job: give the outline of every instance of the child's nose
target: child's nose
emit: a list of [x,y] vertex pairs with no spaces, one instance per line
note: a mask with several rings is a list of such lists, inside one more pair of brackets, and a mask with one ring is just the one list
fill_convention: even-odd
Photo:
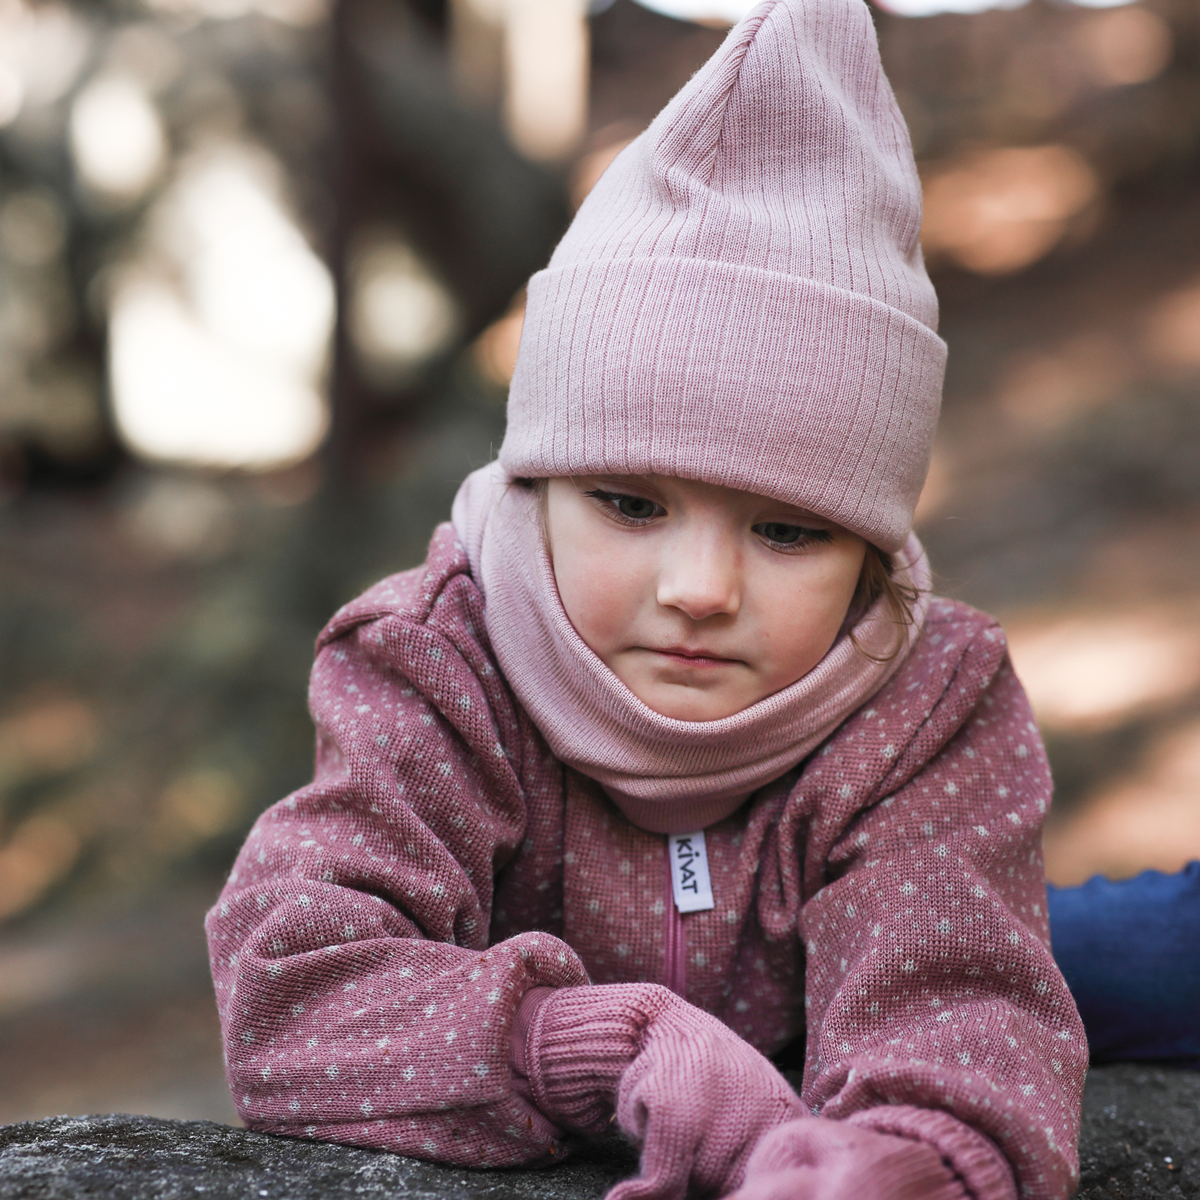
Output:
[[679,610],[692,619],[698,621],[718,614],[733,615],[737,613],[741,599],[741,581],[737,555],[719,539],[705,544],[680,545],[672,548],[660,572],[657,599],[662,606]]

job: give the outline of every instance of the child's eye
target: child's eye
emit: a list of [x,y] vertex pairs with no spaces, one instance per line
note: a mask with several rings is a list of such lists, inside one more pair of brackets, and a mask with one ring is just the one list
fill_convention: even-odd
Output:
[[655,515],[656,510],[659,506],[653,502],[640,497],[630,496],[617,496],[615,500],[615,505],[621,514],[632,519],[645,519]]
[[752,531],[769,543],[782,547],[798,547],[815,543],[827,543],[832,541],[832,535],[828,530],[811,528],[780,522],[763,522],[752,527]]
[[608,506],[620,517],[632,522],[642,522],[666,512],[661,505],[642,497],[615,493],[599,489],[594,489],[584,494]]

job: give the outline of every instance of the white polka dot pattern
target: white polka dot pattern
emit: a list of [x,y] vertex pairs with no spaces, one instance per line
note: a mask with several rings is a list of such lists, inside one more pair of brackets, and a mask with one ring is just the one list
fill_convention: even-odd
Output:
[[[595,785],[558,764],[496,670],[483,629],[481,599],[450,526],[440,527],[424,567],[385,580],[336,615],[320,638],[309,699],[318,731],[315,781],[272,808],[256,823],[207,926],[233,1096],[248,1126],[476,1165],[531,1163],[558,1151],[557,1131],[514,1087],[508,1037],[517,1004],[531,987],[664,980],[664,839],[630,826]],[[962,605],[935,600],[919,645],[888,685],[806,762],[706,833],[716,908],[686,916],[686,996],[766,1053],[809,1029],[803,1100],[815,1112],[936,1143],[950,1160],[985,1138],[1003,1150],[1024,1196],[1056,1200],[1071,1193],[1086,1044],[1073,1004],[1049,953],[1039,834],[1051,787],[1041,744],[995,623]]]

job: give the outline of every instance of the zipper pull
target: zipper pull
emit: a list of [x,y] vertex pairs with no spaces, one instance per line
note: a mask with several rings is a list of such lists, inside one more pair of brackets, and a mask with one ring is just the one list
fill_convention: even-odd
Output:
[[668,834],[668,859],[670,864],[673,898],[678,912],[687,913],[712,909],[715,905],[711,887],[704,832],[702,830],[690,833]]

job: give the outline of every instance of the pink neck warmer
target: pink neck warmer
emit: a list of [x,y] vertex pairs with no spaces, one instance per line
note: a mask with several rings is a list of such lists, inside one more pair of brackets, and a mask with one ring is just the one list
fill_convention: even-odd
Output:
[[[470,474],[455,499],[452,518],[485,599],[485,622],[495,656],[515,695],[560,761],[600,783],[631,823],[654,833],[685,832],[706,827],[729,816],[754,791],[798,764],[886,682],[899,666],[924,622],[929,586],[927,562],[917,539],[911,534],[900,558],[921,597],[901,652],[885,662],[874,662],[856,650],[848,635],[841,636],[820,663],[802,679],[733,716],[708,722],[687,722],[664,717],[644,705],[582,641],[562,608],[546,544],[537,496],[513,483],[497,462]],[[896,630],[877,603],[854,628],[860,644],[878,654],[895,644]]]

